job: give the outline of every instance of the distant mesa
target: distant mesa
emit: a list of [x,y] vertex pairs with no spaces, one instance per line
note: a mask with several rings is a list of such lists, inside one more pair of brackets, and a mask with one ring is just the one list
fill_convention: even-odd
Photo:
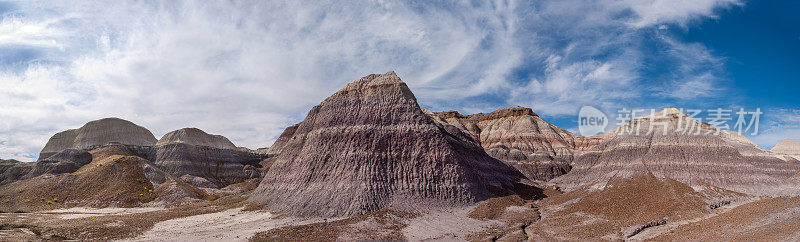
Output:
[[181,143],[191,145],[208,147],[220,149],[237,149],[237,147],[229,140],[225,137],[220,135],[213,135],[196,128],[185,128],[166,133],[156,144],[156,146],[162,146],[170,144]]
[[156,166],[173,175],[179,177],[187,176],[185,181],[205,181],[192,184],[204,187],[219,188],[232,184],[241,182],[247,179],[260,177],[260,174],[254,175],[245,171],[244,167],[248,165],[258,167],[262,167],[259,163],[267,156],[244,150],[237,147],[229,140],[223,136],[209,134],[197,128],[184,128],[167,133],[156,143],[153,161]]
[[156,144],[157,140],[150,131],[129,121],[117,118],[106,118],[89,122],[80,128],[67,130],[53,135],[40,153],[39,160],[43,160],[65,149],[89,149],[111,143],[117,143],[125,145],[142,146],[152,146]]
[[788,162],[767,151],[760,149],[744,137],[733,132],[718,131],[709,124],[698,122],[675,109],[666,109],[661,112],[648,116],[632,120],[611,132],[608,138],[576,159],[569,173],[551,180],[566,190],[572,190],[584,185],[602,187],[613,177],[631,178],[638,171],[649,171],[659,178],[668,177],[695,187],[706,184],[734,191],[756,195],[796,195],[800,191],[795,176],[800,167],[797,162]]
[[372,74],[350,83],[309,111],[308,116],[292,131],[284,132],[281,151],[258,187],[251,195],[250,201],[267,205],[271,209],[292,215],[330,217],[362,214],[390,206],[419,206],[423,204],[437,204],[441,205],[468,204],[483,200],[493,195],[492,190],[511,187],[524,176],[513,168],[491,157],[473,141],[447,131],[459,131],[454,126],[446,127],[433,119],[420,108],[413,94],[393,71],[383,74]]
[[283,149],[286,144],[293,136],[299,125],[300,124],[296,124],[286,128],[279,137],[274,143],[273,145],[266,149],[266,151],[261,151],[265,154],[272,156],[277,156]]
[[779,154],[789,155],[795,159],[800,160],[800,140],[782,140],[771,149],[772,152]]
[[[145,128],[128,121],[117,118],[106,118],[89,122],[80,128],[60,132],[51,137],[40,154],[39,163],[29,177],[36,176],[46,173],[56,173],[71,172],[79,163],[62,161],[64,157],[51,158],[65,151],[87,151],[102,147],[113,146],[124,151],[126,155],[138,156],[152,162],[157,168],[177,177],[186,175],[193,176],[209,181],[209,183],[198,183],[215,188],[219,188],[263,175],[261,171],[256,169],[245,170],[246,165],[256,168],[261,168],[260,162],[269,156],[260,154],[245,148],[236,147],[230,140],[220,135],[213,135],[196,128],[186,128],[173,131],[168,133],[158,140]],[[199,179],[188,179],[194,181]]]

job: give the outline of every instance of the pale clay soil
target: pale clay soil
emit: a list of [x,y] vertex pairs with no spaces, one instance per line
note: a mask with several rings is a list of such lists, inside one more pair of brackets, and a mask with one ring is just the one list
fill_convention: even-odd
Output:
[[[264,211],[243,211],[243,206],[222,211],[168,220],[156,223],[154,227],[134,238],[126,239],[121,241],[246,241],[257,233],[281,227],[314,223],[334,220],[314,219],[304,219],[277,215]],[[495,226],[503,226],[504,223],[497,220],[480,220],[467,217],[477,206],[428,210],[413,218],[403,221],[408,225],[400,231],[408,241],[468,241],[468,236]],[[125,215],[163,210],[163,208],[69,208],[26,214],[0,214],[0,217],[14,216],[22,220],[32,219],[37,220],[86,218],[113,215]],[[694,224],[726,213],[739,206],[760,200],[750,197],[719,208],[703,217],[668,223],[664,225],[649,228],[628,239],[634,241],[648,240],[665,234],[683,225]],[[0,229],[0,237],[36,240],[37,236],[28,228]],[[506,212],[522,211],[527,208],[519,206],[510,206],[505,209]],[[793,208],[786,211],[789,215],[783,216],[796,216],[800,208]],[[558,209],[556,205],[542,210],[547,217],[552,209]],[[770,221],[755,220],[752,226],[760,226]],[[779,213],[764,218],[782,217]],[[114,223],[105,225],[113,227]],[[528,230],[535,226],[528,226]],[[525,231],[530,233],[535,231]]]
[[[157,223],[154,227],[142,235],[135,238],[122,241],[246,241],[256,233],[281,227],[314,223],[323,221],[323,219],[302,219],[283,216],[276,216],[269,212],[257,211],[242,211],[242,207],[225,211],[169,220]],[[432,210],[422,215],[405,222],[409,225],[402,230],[403,235],[410,241],[451,241],[456,240],[465,242],[467,235],[484,230],[494,225],[502,225],[497,221],[483,221],[471,218],[467,216],[476,206]]]
[[242,207],[219,212],[193,216],[169,220],[157,223],[154,227],[142,235],[135,238],[122,241],[246,241],[256,233],[280,227],[292,225],[301,225],[321,221],[321,219],[302,219],[287,217],[279,217],[264,211],[242,211]]
[[458,208],[432,210],[429,212],[408,221],[408,226],[402,230],[404,236],[411,241],[434,240],[450,241],[455,240],[466,240],[465,236],[472,233],[481,231],[493,225],[500,225],[501,223],[497,221],[483,221],[467,217],[468,215],[478,205],[466,207]]
[[41,213],[58,215],[59,219],[71,219],[93,217],[105,216],[110,215],[122,215],[140,213],[150,212],[164,210],[164,208],[156,207],[147,207],[125,208],[114,208],[116,207],[102,208],[74,207],[76,208],[50,210]]

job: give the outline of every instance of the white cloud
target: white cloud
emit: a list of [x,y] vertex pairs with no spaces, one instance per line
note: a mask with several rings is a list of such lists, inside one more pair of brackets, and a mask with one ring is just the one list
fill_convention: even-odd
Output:
[[[550,115],[571,114],[585,103],[615,103],[646,92],[638,86],[641,55],[636,39],[640,29],[663,24],[682,24],[693,18],[712,16],[715,8],[731,5],[731,1],[701,1],[671,6],[657,0],[652,8],[637,2],[599,1],[557,1],[537,3],[498,1],[473,3],[451,2],[439,4],[429,2],[407,3],[389,1],[339,2],[330,1],[248,2],[177,1],[161,2],[121,1],[94,2],[18,2],[11,12],[4,13],[0,22],[0,49],[21,47],[36,49],[22,70],[0,68],[0,130],[3,138],[0,157],[21,157],[15,154],[37,154],[51,134],[61,130],[78,127],[90,120],[111,116],[125,118],[150,129],[158,136],[175,129],[192,126],[229,137],[236,144],[253,148],[268,146],[284,127],[302,119],[307,110],[346,83],[367,74],[394,70],[410,85],[422,102],[437,108],[452,107],[464,110],[477,107],[460,103],[476,102],[480,105],[532,105],[538,112]],[[509,76],[525,66],[541,66],[540,73],[517,80]],[[498,94],[502,97],[483,104],[475,96]],[[689,83],[697,79],[678,79],[678,84]],[[623,16],[631,11],[635,16]]]
[[741,6],[745,3],[739,0],[624,0],[622,4],[628,6],[636,13],[637,17],[634,21],[630,22],[631,25],[638,28],[656,25],[663,23],[675,23],[685,25],[690,21],[699,17],[711,17],[716,18],[715,10],[721,7]]

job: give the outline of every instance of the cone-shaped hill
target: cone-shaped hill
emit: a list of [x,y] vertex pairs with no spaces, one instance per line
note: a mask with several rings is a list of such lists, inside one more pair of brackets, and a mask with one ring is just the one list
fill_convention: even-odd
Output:
[[270,209],[285,213],[304,216],[332,216],[355,215],[378,210],[389,205],[404,206],[417,206],[421,204],[449,205],[473,203],[491,197],[493,188],[511,187],[524,176],[511,167],[487,155],[481,147],[463,137],[449,133],[441,123],[435,121],[420,108],[413,94],[393,71],[381,75],[372,74],[350,83],[311,110],[305,120],[300,123],[284,146],[259,186],[251,195],[250,201],[267,205]]

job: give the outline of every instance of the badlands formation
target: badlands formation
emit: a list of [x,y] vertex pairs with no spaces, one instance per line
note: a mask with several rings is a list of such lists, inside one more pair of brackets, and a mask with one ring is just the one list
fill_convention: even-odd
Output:
[[245,172],[245,166],[260,166],[259,162],[265,157],[255,153],[238,149],[231,141],[221,135],[212,135],[196,128],[186,128],[166,133],[155,145],[154,165],[171,174],[179,177],[183,180],[194,185],[204,187],[220,188],[252,178],[258,178],[260,173]]
[[575,160],[571,172],[551,180],[565,190],[572,190],[584,185],[600,187],[614,177],[631,178],[637,171],[648,171],[661,178],[667,177],[695,187],[699,187],[707,184],[739,192],[757,195],[797,195],[800,187],[796,176],[800,168],[800,163],[796,161],[787,161],[770,152],[760,149],[745,138],[735,133],[719,131],[705,123],[700,123],[675,109],[666,109],[661,112],[633,120],[614,130],[609,138],[585,153]]
[[71,129],[58,133],[51,137],[41,152],[39,158],[40,160],[48,158],[52,155],[66,149],[89,149],[111,143],[117,143],[125,145],[138,146],[154,146],[157,140],[150,131],[129,121],[117,118],[107,118],[93,121],[92,121],[77,129]]
[[530,179],[547,180],[567,173],[570,169],[570,165],[576,155],[597,144],[600,140],[593,138],[576,135],[553,125],[543,120],[529,108],[516,107],[498,110],[490,113],[482,113],[464,116],[455,111],[439,112],[437,116],[471,136],[483,147],[490,156],[512,165],[518,169]]
[[488,156],[483,150],[461,134],[451,134],[440,124],[431,119],[419,106],[413,94],[393,71],[380,75],[370,75],[349,84],[312,109],[304,121],[297,126],[291,137],[285,144],[259,186],[251,196],[251,201],[261,203],[285,214],[334,217],[358,215],[375,211],[388,206],[413,206],[426,203],[469,204],[491,197],[493,189],[500,190],[511,188],[522,178],[521,174],[509,166]]
[[311,109],[303,121],[287,128],[270,147],[253,150],[235,146],[229,139],[191,127],[172,131],[157,140],[148,129],[115,117],[92,121],[82,127],[57,133],[47,142],[36,163],[0,160],[0,219],[0,240],[18,241],[53,240],[226,241],[443,240],[447,241],[602,240],[796,240],[800,235],[800,189],[800,142],[783,141],[767,152],[737,133],[717,130],[673,109],[632,120],[608,133],[585,138],[548,123],[529,108],[517,107],[465,116],[455,111],[433,112],[420,107],[408,86],[393,72],[369,75],[350,83]]

